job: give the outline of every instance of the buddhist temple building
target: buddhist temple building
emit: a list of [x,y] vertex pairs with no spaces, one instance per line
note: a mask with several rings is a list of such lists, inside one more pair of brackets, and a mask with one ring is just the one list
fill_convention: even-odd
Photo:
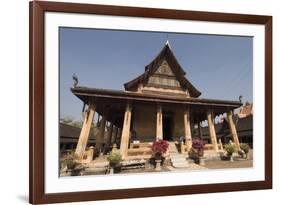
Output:
[[[183,137],[184,145],[184,151],[187,152],[191,147],[193,138],[198,136],[192,136],[194,127],[201,127],[201,122],[207,120],[210,144],[214,152],[219,152],[219,147],[214,122],[214,118],[226,112],[229,125],[229,130],[232,137],[232,141],[239,147],[239,140],[234,122],[232,117],[233,110],[243,105],[238,101],[230,101],[215,99],[206,99],[200,98],[201,92],[187,79],[185,71],[178,62],[172,51],[168,41],[159,53],[145,68],[143,74],[124,84],[124,90],[113,90],[92,88],[76,85],[71,89],[72,93],[80,99],[84,104],[84,121],[76,148],[76,154],[82,158],[87,146],[90,131],[94,116],[99,115],[100,130],[95,140],[95,150],[102,152],[116,143],[123,158],[127,158],[140,156],[149,155],[149,146],[153,141],[162,139],[171,142]],[[105,131],[107,123],[109,126],[106,136]]]

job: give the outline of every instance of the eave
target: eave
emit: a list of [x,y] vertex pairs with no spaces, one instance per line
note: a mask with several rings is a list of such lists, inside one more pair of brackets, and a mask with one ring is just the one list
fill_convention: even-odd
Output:
[[217,107],[226,107],[229,109],[234,109],[240,107],[242,104],[238,101],[221,100],[215,99],[191,98],[193,97],[178,97],[166,95],[165,96],[161,95],[147,94],[118,90],[101,89],[84,87],[78,87],[74,88],[71,88],[72,93],[82,100],[84,103],[88,104],[89,98],[96,98],[113,99],[121,101],[141,102],[154,103],[171,103],[176,104],[197,105]]

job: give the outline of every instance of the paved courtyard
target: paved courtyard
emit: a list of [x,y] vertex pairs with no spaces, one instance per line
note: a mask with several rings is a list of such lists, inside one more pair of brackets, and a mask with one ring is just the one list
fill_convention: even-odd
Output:
[[[178,172],[184,171],[187,172],[201,170],[209,170],[220,169],[243,168],[249,168],[253,167],[253,163],[252,150],[251,150],[248,156],[250,158],[246,160],[242,158],[236,157],[232,163],[228,160],[218,160],[220,159],[213,160],[209,160],[211,159],[205,161],[205,165],[200,165],[195,163],[191,160],[186,160],[187,166],[179,168],[177,168],[170,163],[166,163],[161,166],[162,170],[160,172]],[[87,164],[81,174],[84,175],[103,175],[110,174],[109,164],[107,160],[107,156],[103,155],[98,157],[94,160]],[[136,160],[130,160],[126,163],[132,164],[127,166],[123,164],[122,168],[119,172],[114,174],[148,173],[158,172],[160,171],[155,171],[155,166],[144,159],[142,163],[140,163]],[[69,176],[70,173],[65,173],[60,176]],[[135,165],[134,161],[137,161]]]
[[[243,160],[231,162],[229,161],[224,161],[217,160],[213,161],[206,161],[206,164],[203,166],[193,163],[189,163],[189,166],[185,168],[175,168],[172,166],[168,165],[166,166],[162,166],[162,168],[161,172],[171,172],[186,171],[186,172],[199,170],[218,169],[240,168],[249,168],[253,166],[253,160]],[[155,171],[154,167],[155,166],[151,165],[149,166],[130,169],[124,169],[119,173],[115,173],[117,174],[121,174],[142,173],[149,173],[158,172],[160,171]],[[102,166],[102,163],[99,163],[100,166],[92,166],[86,169],[84,173],[84,175],[100,175],[109,174],[109,173],[106,167]]]
[[209,169],[216,169],[233,168],[246,168],[253,167],[253,160],[244,160],[231,162],[229,161],[221,161],[217,160],[219,161],[207,161],[205,167]]

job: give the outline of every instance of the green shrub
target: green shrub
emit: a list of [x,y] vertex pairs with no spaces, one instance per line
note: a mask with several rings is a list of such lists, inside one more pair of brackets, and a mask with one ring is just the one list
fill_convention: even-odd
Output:
[[66,165],[68,169],[74,169],[75,168],[77,163],[75,161],[71,160],[66,160]]
[[250,149],[250,146],[249,145],[245,143],[241,143],[240,146],[240,147],[244,152],[246,155],[247,155]]
[[77,163],[72,156],[68,156],[67,158],[62,161],[63,166],[66,166],[68,170],[69,169],[74,169],[76,167]]
[[228,155],[228,156],[232,156],[232,155],[236,150],[236,146],[233,144],[226,144],[225,143],[224,148],[226,151]]
[[118,152],[112,152],[108,155],[107,160],[111,163],[116,163],[116,164],[122,161],[122,157],[120,153]]

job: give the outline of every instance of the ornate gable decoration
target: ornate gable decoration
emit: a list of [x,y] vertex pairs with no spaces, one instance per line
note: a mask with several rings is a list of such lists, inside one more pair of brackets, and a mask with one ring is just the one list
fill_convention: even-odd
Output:
[[[162,64],[159,67],[153,74],[149,77],[148,82],[146,85],[152,87],[158,87],[173,89],[177,89],[181,88],[180,83],[176,78],[176,77],[166,60],[163,60]],[[182,89],[180,90],[185,90],[183,89]]]
[[181,67],[174,55],[168,43],[167,43],[160,52],[152,62],[145,67],[145,72],[141,75],[134,79],[124,84],[125,90],[130,91],[136,91],[134,92],[140,91],[140,88],[145,87],[149,87],[154,89],[154,91],[159,91],[160,88],[165,91],[174,92],[172,91],[182,92],[178,94],[185,94],[191,97],[198,97],[202,94],[185,78],[185,71]]
[[174,74],[171,69],[166,60],[163,60],[162,64],[160,66],[156,71],[155,73],[158,74],[166,75],[170,76],[174,76]]

